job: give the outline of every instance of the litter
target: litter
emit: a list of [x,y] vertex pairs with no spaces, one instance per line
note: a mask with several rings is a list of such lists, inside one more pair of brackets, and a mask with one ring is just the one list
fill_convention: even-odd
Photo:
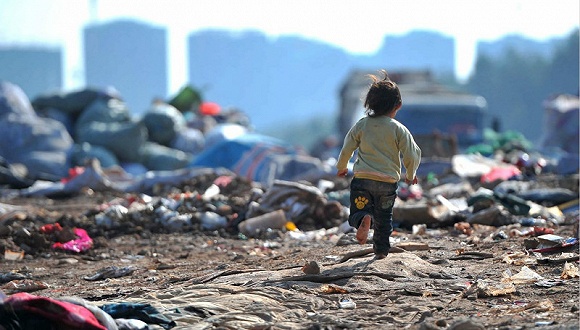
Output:
[[131,274],[137,269],[131,266],[124,267],[110,266],[101,269],[94,275],[82,277],[88,281],[94,281],[101,280],[109,278],[116,278],[126,276]]
[[502,281],[503,283],[524,284],[529,283],[533,283],[539,280],[545,279],[540,275],[535,272],[528,267],[524,265],[521,269],[519,273],[512,275],[510,270],[508,269],[503,273],[503,277]]
[[566,262],[564,266],[564,268],[561,275],[560,274],[560,278],[565,279],[569,279],[579,277],[579,271],[577,266],[571,263],[567,262]]
[[345,309],[355,309],[356,307],[356,303],[349,298],[341,298],[339,302],[340,308]]

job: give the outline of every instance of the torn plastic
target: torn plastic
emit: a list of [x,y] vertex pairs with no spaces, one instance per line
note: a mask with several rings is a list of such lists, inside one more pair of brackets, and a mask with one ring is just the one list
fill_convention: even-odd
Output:
[[540,280],[545,279],[540,275],[532,270],[528,267],[524,265],[521,269],[519,273],[513,275],[509,269],[503,272],[503,277],[502,282],[505,283],[521,284],[534,283]]
[[52,248],[56,249],[60,249],[64,250],[78,253],[87,251],[93,247],[93,240],[89,236],[85,229],[78,228],[74,228],[73,231],[78,238],[64,243],[57,242],[52,245]]

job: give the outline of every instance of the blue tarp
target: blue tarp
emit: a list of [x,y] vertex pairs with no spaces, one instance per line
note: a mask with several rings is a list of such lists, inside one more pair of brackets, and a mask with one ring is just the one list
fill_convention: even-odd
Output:
[[275,138],[254,133],[249,133],[231,139],[227,139],[217,143],[196,156],[190,164],[191,167],[198,167],[225,168],[244,178],[269,186],[277,179],[291,180],[300,175],[314,171],[322,171],[323,166],[320,160],[316,158],[302,155],[298,150],[289,144]]
[[192,166],[219,167],[224,167],[233,170],[235,166],[245,153],[253,149],[259,148],[268,149],[273,152],[278,151],[278,153],[296,153],[290,145],[282,141],[275,138],[254,133],[249,133],[230,140],[221,141],[197,155],[190,165]]

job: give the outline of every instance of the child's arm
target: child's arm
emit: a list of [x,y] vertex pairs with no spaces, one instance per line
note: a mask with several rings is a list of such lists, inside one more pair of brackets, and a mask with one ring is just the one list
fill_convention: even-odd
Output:
[[418,168],[421,160],[421,151],[419,147],[414,140],[410,132],[409,133],[407,129],[407,133],[401,142],[401,151],[403,158],[403,163],[406,170],[406,175],[405,182],[408,184],[417,184],[418,180],[416,174]]
[[354,152],[358,147],[358,143],[355,137],[354,127],[349,131],[345,137],[342,148],[339,155],[336,166],[337,170],[337,176],[345,176],[348,172],[347,166],[350,159],[354,153]]

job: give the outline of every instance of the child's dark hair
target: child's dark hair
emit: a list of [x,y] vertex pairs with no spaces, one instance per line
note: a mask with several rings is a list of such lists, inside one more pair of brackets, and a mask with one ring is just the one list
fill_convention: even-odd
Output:
[[365,114],[371,117],[376,117],[388,114],[396,109],[402,102],[400,91],[396,83],[389,78],[386,70],[379,70],[385,77],[381,80],[375,75],[370,74],[367,76],[373,80],[369,88],[364,104],[365,109]]

